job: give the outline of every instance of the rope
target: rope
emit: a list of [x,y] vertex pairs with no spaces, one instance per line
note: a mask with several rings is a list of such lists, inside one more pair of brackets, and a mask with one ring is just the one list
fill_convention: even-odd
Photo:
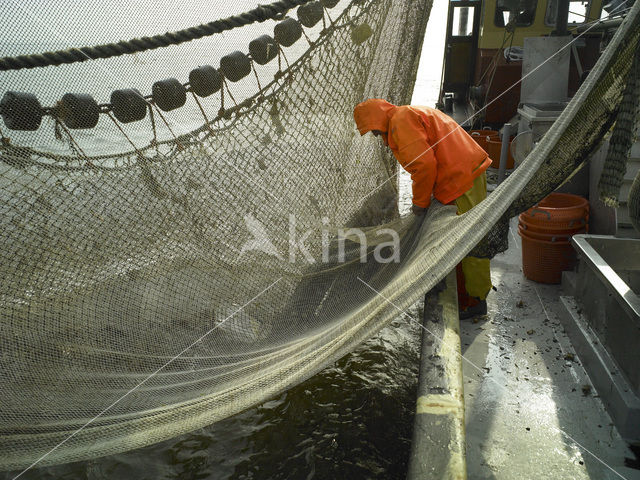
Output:
[[[299,72],[316,49],[327,43],[334,32],[349,28],[352,23],[357,21],[370,10],[375,3],[370,3],[364,8],[356,16],[352,17],[347,9],[341,13],[336,22],[331,24],[315,42],[314,46],[310,48],[283,72],[279,65],[279,72],[275,75],[273,80],[260,91],[247,98],[236,107],[224,109],[224,88],[221,88],[221,108],[217,113],[216,117],[210,120],[210,124],[206,124],[173,139],[158,141],[153,108],[149,105],[150,120],[154,137],[148,145],[138,148],[142,153],[155,148],[157,156],[160,159],[159,146],[171,147],[177,150],[176,140],[184,146],[192,145],[194,136],[206,133],[212,135],[212,125],[216,125],[215,132],[219,133],[228,129],[233,123],[222,125],[217,123],[225,119],[229,120],[231,114],[235,113],[239,116],[255,109],[262,103],[271,100],[282,92],[288,83],[282,80],[285,74]],[[74,171],[87,170],[82,166],[77,167],[69,165],[78,160],[76,155],[55,154],[30,147],[16,146],[12,145],[7,141],[4,147],[5,156],[0,156],[0,162],[11,163],[17,158],[24,163],[55,171]],[[134,150],[115,154],[96,155],[88,157],[93,163],[94,170],[115,171],[126,170],[130,167],[114,167],[99,164],[106,162],[112,163],[114,159],[124,157],[136,157],[138,153]],[[50,109],[45,108],[45,114],[51,114]],[[106,111],[109,111],[109,106],[105,103]],[[151,97],[143,97],[149,101]],[[338,23],[341,19],[344,23]],[[50,162],[61,162],[59,164]]]
[[82,62],[97,59],[103,59],[175,45],[209,36],[239,27],[272,19],[276,19],[290,9],[305,3],[311,0],[281,0],[267,5],[263,5],[242,14],[181,30],[148,37],[137,38],[121,42],[34,54],[0,58],[0,71],[16,70]]

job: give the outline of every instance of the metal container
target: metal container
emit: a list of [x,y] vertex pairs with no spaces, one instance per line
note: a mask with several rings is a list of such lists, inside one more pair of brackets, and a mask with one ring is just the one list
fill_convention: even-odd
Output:
[[577,252],[579,259],[577,272],[571,281],[563,279],[563,283],[573,283],[573,297],[563,297],[565,326],[575,348],[618,429],[623,437],[640,440],[640,349],[637,342],[640,337],[640,240],[596,235],[575,235],[571,241]]
[[518,113],[520,116],[520,121],[518,125],[518,136],[520,137],[531,132],[527,137],[527,142],[516,142],[516,150],[514,156],[519,162],[526,157],[536,143],[539,142],[544,135],[550,128],[565,108],[566,103],[561,103],[531,104],[527,103],[518,108]]

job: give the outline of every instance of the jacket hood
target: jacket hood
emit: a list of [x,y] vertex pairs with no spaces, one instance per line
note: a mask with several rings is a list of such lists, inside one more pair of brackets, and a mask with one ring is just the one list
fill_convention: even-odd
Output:
[[373,130],[378,130],[382,132],[388,132],[388,128],[390,112],[397,107],[383,99],[369,99],[355,106],[354,113],[354,120],[361,135]]

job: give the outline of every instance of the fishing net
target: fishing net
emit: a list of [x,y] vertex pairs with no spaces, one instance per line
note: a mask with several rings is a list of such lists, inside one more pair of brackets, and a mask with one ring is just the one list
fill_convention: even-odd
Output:
[[[97,60],[2,72],[5,93],[0,158],[1,353],[0,468],[8,469],[75,461],[140,447],[200,428],[258,403],[310,377],[369,338],[445,276],[483,238],[491,240],[493,224],[534,204],[571,174],[607,131],[617,110],[639,31],[636,4],[595,68],[552,129],[516,171],[479,206],[457,218],[454,207],[433,204],[426,218],[398,216],[395,160],[372,138],[358,136],[352,117],[353,106],[367,97],[383,97],[399,105],[409,102],[431,1],[322,1],[319,21],[295,34],[299,9],[265,10],[224,23],[249,25],[182,44],[172,35],[175,45],[142,51],[157,40],[132,42],[137,52],[112,57],[109,52],[129,51],[122,45],[85,52]],[[82,25],[96,37],[91,44],[107,41],[86,16],[111,14],[90,1],[86,11],[60,1],[46,25],[58,25],[72,34]],[[22,59],[26,62],[61,63],[79,54],[57,37],[54,47],[17,44],[2,53],[13,58],[31,51],[62,50],[66,53]],[[154,13],[147,10],[118,12],[127,22],[112,27],[121,35],[134,27],[146,35],[168,30],[162,22],[143,23]],[[143,119],[128,122],[138,97],[119,92],[133,106],[118,113],[112,91],[136,88],[146,97]],[[242,55],[252,40],[277,29],[277,54],[261,66],[256,59],[271,56],[269,42],[259,42],[248,67]],[[180,28],[195,24],[159,1],[158,11]],[[12,20],[17,31],[37,14],[20,6]],[[181,8],[207,19],[212,13],[197,2],[182,2]],[[35,94],[46,114],[34,132],[34,100],[20,92]],[[187,93],[179,87],[202,65],[217,65],[192,76]],[[219,64],[226,78],[219,90],[214,79]],[[98,120],[91,99],[76,92],[90,93],[98,102]]]
[[640,172],[635,177],[630,188],[628,203],[628,207],[629,215],[632,225],[636,231],[640,232]]
[[636,46],[636,53],[626,79],[623,97],[616,119],[602,173],[598,184],[598,188],[601,201],[607,206],[615,208],[619,207],[619,195],[627,169],[627,161],[634,142],[640,104],[640,46]]
[[[625,90],[611,140],[612,145],[617,140],[615,149],[610,147],[599,184],[601,192],[605,193],[604,202],[617,207],[619,203],[618,199],[629,161],[632,155],[631,148],[634,142],[638,141],[640,130],[640,45],[637,45],[632,66],[628,75]],[[635,230],[640,232],[640,172],[635,177],[628,192],[627,207],[630,221]]]

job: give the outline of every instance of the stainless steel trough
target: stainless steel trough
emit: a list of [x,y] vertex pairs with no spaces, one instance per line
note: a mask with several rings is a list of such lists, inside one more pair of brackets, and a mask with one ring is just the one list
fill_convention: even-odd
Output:
[[592,381],[622,436],[631,439],[640,439],[640,240],[593,235],[577,235],[572,238],[572,243],[578,255],[579,261],[577,272],[565,274],[562,285],[570,296],[562,297],[562,302],[566,310],[562,315],[568,334]]

